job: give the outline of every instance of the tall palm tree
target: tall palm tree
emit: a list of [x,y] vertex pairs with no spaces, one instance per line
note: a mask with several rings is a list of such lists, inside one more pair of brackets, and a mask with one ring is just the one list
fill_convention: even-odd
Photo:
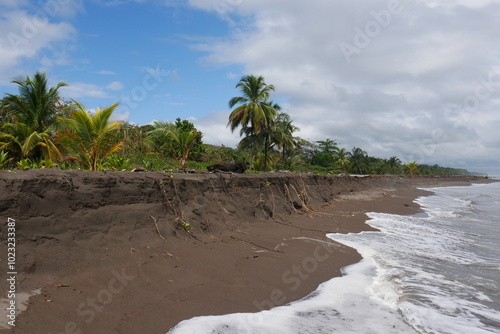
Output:
[[56,122],[56,117],[61,108],[60,98],[58,92],[60,88],[68,84],[60,82],[55,86],[49,88],[45,73],[37,72],[32,78],[28,77],[15,80],[11,82],[18,85],[19,95],[8,94],[2,99],[0,107],[2,116],[2,131],[0,134],[0,149],[4,149],[10,151],[19,158],[26,158],[30,157],[39,158],[44,157],[48,159],[55,160],[59,159],[61,155],[53,140],[52,130]]
[[[242,96],[232,97],[229,102],[229,107],[232,108],[239,104],[229,115],[228,125],[233,133],[238,126],[242,126],[242,130],[248,134],[263,135],[264,139],[268,141],[269,130],[272,122],[276,117],[278,105],[269,101],[271,92],[275,90],[274,85],[267,85],[262,76],[257,76],[249,75],[243,77],[235,87],[241,91]],[[266,141],[265,150],[264,169],[267,169],[267,157],[268,145]]]
[[67,118],[59,117],[60,122],[67,128],[59,133],[58,140],[72,151],[70,158],[79,162],[90,170],[94,171],[100,169],[106,158],[112,154],[119,152],[122,148],[123,143],[115,141],[116,135],[120,128],[121,122],[109,120],[118,104],[117,102],[103,109],[98,107],[94,115],[87,111],[83,105],[78,102],[73,100],[76,105],[77,109],[73,112],[72,117]]

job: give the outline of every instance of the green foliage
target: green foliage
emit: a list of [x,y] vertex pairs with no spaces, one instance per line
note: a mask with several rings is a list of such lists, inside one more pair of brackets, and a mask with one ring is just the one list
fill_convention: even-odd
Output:
[[111,155],[120,151],[122,148],[123,143],[116,140],[116,134],[120,128],[120,122],[115,122],[109,121],[118,103],[113,104],[103,109],[97,108],[95,114],[88,112],[82,104],[74,101],[77,107],[70,118],[59,118],[59,120],[66,128],[59,133],[58,140],[67,148],[72,159],[77,161],[88,169],[93,171],[102,169],[106,158]]
[[129,160],[130,166],[133,167],[142,167],[151,170],[155,171],[170,170],[177,168],[177,162],[172,158],[159,154],[149,153],[144,154],[146,155],[138,154],[134,154],[120,155]]
[[241,150],[237,150],[230,147],[210,145],[204,144],[204,153],[202,157],[201,156],[201,161],[206,163],[213,164],[222,164],[230,162],[243,163],[247,161],[247,154]]
[[179,224],[180,227],[184,230],[189,233],[191,229],[191,227],[189,223],[184,221],[181,221]]
[[142,161],[142,166],[147,169],[149,170],[153,170],[154,166],[154,163],[152,161],[145,158],[143,158]]
[[417,175],[418,173],[418,169],[419,167],[416,161],[411,161],[403,166],[405,171],[409,174],[412,175]]
[[[117,104],[98,110],[94,116],[76,101],[65,101],[59,97],[58,90],[66,85],[63,81],[50,88],[45,73],[37,73],[33,76],[12,81],[19,89],[18,95],[6,94],[0,101],[0,169],[16,166],[22,170],[37,168],[53,168],[55,161],[61,162],[58,169],[83,168],[93,170],[108,168],[122,170],[134,167],[143,167],[150,170],[177,170],[177,167],[204,170],[209,165],[219,163],[243,163],[258,170],[279,169],[289,169],[306,172],[331,173],[413,175],[469,175],[467,170],[433,165],[419,164],[415,161],[404,164],[395,156],[385,159],[370,156],[360,148],[355,147],[349,152],[334,140],[329,139],[312,142],[293,136],[298,130],[287,113],[281,111],[281,107],[270,99],[276,87],[266,84],[262,76],[245,75],[235,86],[241,94],[228,100],[231,111],[227,125],[233,131],[239,127],[242,138],[237,149],[222,146],[206,145],[202,142],[203,135],[190,121],[177,118],[174,123],[163,121],[156,122],[152,125],[139,126],[127,123],[111,122],[110,118]],[[190,224],[180,226],[188,232]]]
[[336,158],[333,154],[326,152],[317,152],[313,157],[311,161],[312,165],[317,165],[323,167],[330,167],[334,166],[336,159]]
[[202,139],[203,138],[203,134],[195,128],[194,124],[186,120],[181,120],[180,118],[176,118],[175,126],[179,132],[192,132],[196,134],[196,138],[191,149],[189,153],[189,160],[201,161],[200,160],[204,153],[204,147]]
[[61,112],[62,108],[62,103],[58,94],[58,90],[67,84],[60,82],[54,87],[49,88],[45,73],[37,72],[32,78],[28,77],[11,81],[18,86],[19,93],[16,95],[12,94],[8,94],[2,99],[0,107],[2,116],[3,123],[1,127],[0,140],[0,149],[11,152],[11,157],[18,161],[27,158],[40,159],[43,157],[47,159],[59,160],[61,155],[53,140],[52,134],[55,127],[57,114]]
[[274,143],[272,141],[273,126],[276,120],[277,112],[282,108],[270,100],[270,93],[275,90],[274,85],[267,85],[262,76],[257,77],[252,75],[248,75],[243,77],[235,87],[240,90],[242,95],[230,99],[229,104],[230,109],[237,106],[229,115],[228,125],[233,133],[237,127],[241,126],[240,136],[245,134],[245,140],[244,146],[252,152],[249,153],[253,156],[256,151],[263,150],[264,156],[261,160],[264,170],[267,170],[268,152]]
[[182,121],[178,117],[175,124],[163,121],[156,121],[148,134],[154,151],[173,158],[178,161],[180,168],[185,168],[188,159],[193,159],[198,160],[202,158],[204,147],[202,141],[202,133],[196,129],[192,123],[186,120]]
[[13,158],[9,158],[9,153],[5,151],[0,151],[0,169],[4,169],[7,165],[12,159]]
[[38,159],[32,160],[28,158],[18,161],[16,164],[19,169],[24,171],[26,170],[33,169],[48,168],[52,168],[56,166],[56,164],[51,160],[46,160]]
[[16,164],[18,168],[24,171],[33,168],[32,163],[30,159],[26,158],[27,159],[23,159],[17,162]]
[[73,164],[69,161],[64,161],[64,162],[58,165],[58,167],[60,170],[64,170],[75,169],[75,165]]
[[105,165],[106,167],[117,171],[121,171],[130,169],[130,159],[127,159],[123,157],[117,156],[119,155],[110,155],[107,159],[107,161]]

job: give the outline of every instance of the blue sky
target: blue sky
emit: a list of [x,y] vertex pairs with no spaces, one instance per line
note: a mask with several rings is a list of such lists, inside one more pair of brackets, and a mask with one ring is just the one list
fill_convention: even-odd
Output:
[[61,90],[63,96],[81,101],[88,109],[120,102],[115,118],[139,124],[160,120],[190,119],[204,134],[204,142],[235,146],[240,137],[226,128],[229,99],[239,93],[234,87],[244,74],[263,75],[268,83],[276,86],[275,100],[281,104],[301,130],[297,135],[310,140],[336,139],[344,148],[361,147],[371,155],[382,157],[399,156],[400,160],[457,167],[500,175],[500,35],[500,3],[494,0],[311,0],[109,0],[0,0],[0,91],[17,92],[10,81],[20,76],[31,75],[38,70],[47,72],[51,82],[66,81],[70,86]]
[[[83,3],[54,0],[59,7],[74,6],[74,10],[67,14],[57,13],[57,5],[50,6],[51,2],[42,2],[40,6],[27,1],[25,6],[18,6],[12,10],[23,10],[31,22],[37,23],[32,17],[45,17],[52,13],[46,6],[56,9],[54,15],[50,16],[50,24],[68,23],[72,29],[66,38],[55,39],[33,57],[19,61],[19,69],[11,72],[13,76],[29,75],[37,70],[46,71],[53,82],[66,81],[70,86],[61,90],[63,96],[77,99],[89,108],[108,105],[120,100],[121,105],[117,110],[118,118],[139,124],[145,124],[157,120],[173,120],[177,118],[200,117],[208,111],[207,103],[224,108],[232,94],[231,90],[238,79],[230,74],[232,67],[212,66],[203,62],[204,53],[196,45],[228,34],[227,22],[212,14],[183,5],[164,5],[160,3],[87,1]],[[15,86],[7,84],[10,78],[2,77],[2,88],[9,92],[15,92]],[[39,25],[41,35],[44,26]]]

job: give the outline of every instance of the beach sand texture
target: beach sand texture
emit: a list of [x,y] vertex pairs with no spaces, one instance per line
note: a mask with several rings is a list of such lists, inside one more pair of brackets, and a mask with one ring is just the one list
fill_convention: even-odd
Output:
[[[0,173],[0,209],[2,213],[1,254],[6,254],[6,224],[8,217],[16,220],[16,250],[17,292],[34,294],[27,303],[27,309],[17,315],[15,328],[0,328],[0,333],[165,333],[179,322],[195,316],[260,311],[305,297],[321,283],[341,274],[340,268],[361,260],[357,251],[326,238],[327,233],[353,233],[371,229],[365,222],[365,212],[384,212],[409,215],[420,210],[412,200],[427,193],[416,186],[459,185],[482,181],[478,178],[397,177],[393,176],[337,176],[284,173],[235,175],[231,174],[169,174],[157,172],[99,172],[32,170],[24,173]],[[1,272],[6,272],[6,262],[3,257],[0,262]],[[0,291],[6,291],[7,282],[1,280]]]

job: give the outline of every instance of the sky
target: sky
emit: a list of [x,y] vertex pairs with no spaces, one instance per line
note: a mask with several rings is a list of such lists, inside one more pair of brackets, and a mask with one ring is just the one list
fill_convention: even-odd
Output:
[[230,98],[241,94],[235,87],[244,74],[263,75],[267,84],[277,87],[271,98],[280,104],[301,130],[296,135],[311,141],[332,139],[348,150],[359,146],[371,156],[386,158],[397,156],[403,161],[463,168],[500,176],[500,9],[499,0],[125,0],[0,0],[0,93],[17,93],[16,86],[10,81],[42,71],[46,72],[52,85],[62,80],[70,85],[60,90],[62,97],[78,100],[90,110],[119,101],[115,119],[143,125],[159,120],[189,119],[202,132],[204,143],[235,147],[239,140],[239,131],[232,133],[227,126]]

